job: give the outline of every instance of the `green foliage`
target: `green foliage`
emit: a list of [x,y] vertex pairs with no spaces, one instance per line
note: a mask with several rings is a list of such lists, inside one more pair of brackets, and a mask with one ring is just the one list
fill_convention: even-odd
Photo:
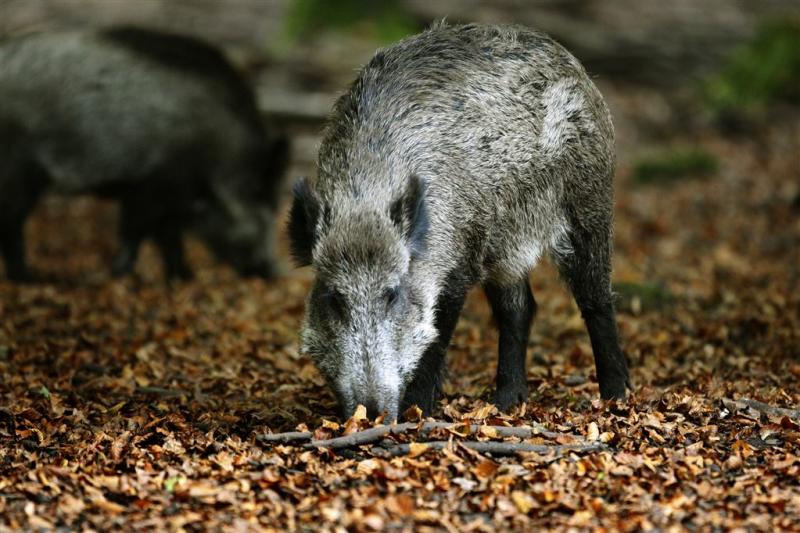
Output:
[[663,309],[673,302],[674,298],[667,288],[660,284],[654,283],[648,283],[618,282],[613,285],[613,289],[617,297],[617,308],[623,311],[637,313],[644,311],[650,311]]
[[695,148],[676,148],[642,158],[634,165],[633,176],[634,183],[641,184],[666,184],[690,177],[706,177],[715,173],[718,168],[718,161],[713,155],[703,150]]
[[728,63],[719,74],[707,81],[703,88],[705,99],[710,110],[718,120],[733,116],[743,116],[753,118],[763,114],[768,107],[779,102],[800,105],[800,18],[789,18],[765,23],[750,42],[735,52]]
[[291,0],[286,21],[286,27],[289,38],[295,40],[309,35],[321,30],[331,29],[339,31],[355,31],[364,33],[382,43],[394,42],[421,29],[414,19],[403,9],[399,0]]

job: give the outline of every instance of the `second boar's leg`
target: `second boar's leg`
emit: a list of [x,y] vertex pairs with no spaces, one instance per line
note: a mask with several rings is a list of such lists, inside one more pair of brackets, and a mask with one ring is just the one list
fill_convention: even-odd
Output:
[[187,280],[192,278],[192,273],[185,261],[182,234],[180,225],[171,221],[165,221],[155,234],[155,239],[163,258],[166,277],[171,280],[178,279]]
[[435,323],[438,334],[438,338],[425,352],[416,370],[414,380],[407,386],[399,415],[408,408],[415,404],[420,407],[425,415],[429,415],[433,410],[435,403],[441,392],[445,358],[445,354],[458,321],[468,289],[468,284],[451,278],[440,295],[437,303]]
[[5,262],[6,275],[10,280],[18,282],[30,280],[30,274],[25,259],[25,250],[23,233],[24,219],[15,218],[11,220],[4,220],[0,221],[0,244]]
[[526,360],[528,342],[531,324],[536,314],[537,305],[530,288],[528,280],[524,279],[513,285],[501,287],[490,282],[485,285],[484,289],[491,306],[499,331],[499,345],[496,384],[495,403],[502,411],[528,400]]
[[611,267],[611,233],[609,216],[608,224],[583,229],[576,218],[570,237],[572,252],[555,257],[560,270],[570,289],[581,312],[589,334],[595,362],[601,397],[605,399],[624,399],[629,381],[627,365],[619,344],[613,299],[610,281]]
[[47,184],[47,177],[44,171],[33,163],[25,160],[25,153],[20,145],[19,139],[5,139],[0,136],[0,245],[5,263],[6,276],[13,281],[28,281],[32,279],[26,260],[25,250],[24,225],[27,218]]
[[119,228],[119,248],[113,262],[112,275],[117,277],[129,274],[133,271],[137,260],[140,246],[147,233],[148,225],[142,217],[141,207],[137,201],[123,200],[120,205]]

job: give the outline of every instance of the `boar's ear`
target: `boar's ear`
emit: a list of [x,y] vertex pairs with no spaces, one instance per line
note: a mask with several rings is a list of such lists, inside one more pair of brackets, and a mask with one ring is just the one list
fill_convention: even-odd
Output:
[[403,195],[392,204],[390,211],[391,218],[397,227],[401,229],[411,251],[412,257],[424,252],[429,223],[429,219],[427,211],[426,196],[427,184],[418,175],[411,175],[407,187]]
[[302,177],[293,186],[293,199],[288,222],[288,231],[292,255],[298,266],[306,266],[312,262],[312,250],[316,239],[315,231],[320,209],[319,202],[310,188],[307,177]]

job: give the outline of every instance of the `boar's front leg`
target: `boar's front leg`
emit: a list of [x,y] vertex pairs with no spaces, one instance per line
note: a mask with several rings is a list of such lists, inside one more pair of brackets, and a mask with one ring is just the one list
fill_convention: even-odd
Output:
[[118,277],[129,274],[133,271],[137,260],[140,246],[147,233],[148,225],[142,217],[138,203],[128,200],[122,202],[120,207],[119,228],[119,248],[113,262],[112,275]]
[[170,280],[178,279],[183,280],[188,280],[192,278],[192,272],[186,263],[185,259],[181,228],[178,222],[172,221],[168,221],[161,226],[155,233],[155,239],[163,258],[166,277]]
[[119,249],[113,264],[112,273],[115,277],[130,274],[135,267],[142,241],[149,236],[153,237],[163,256],[165,273],[167,279],[191,279],[191,272],[185,261],[180,220],[165,216],[159,205],[153,205],[152,199],[159,196],[143,191],[139,194],[131,194],[121,202],[119,229]]
[[530,288],[528,280],[524,279],[517,283],[509,286],[500,286],[490,282],[485,285],[484,289],[491,306],[499,331],[499,353],[497,369],[495,403],[502,411],[528,400],[526,360],[527,348],[531,324],[535,316],[537,305]]
[[415,373],[415,377],[406,389],[401,408],[401,413],[413,405],[418,405],[426,416],[430,414],[441,392],[444,367],[445,355],[462,309],[468,288],[468,284],[451,279],[439,297],[437,304],[435,324],[438,334],[437,340],[427,349],[420,361]]

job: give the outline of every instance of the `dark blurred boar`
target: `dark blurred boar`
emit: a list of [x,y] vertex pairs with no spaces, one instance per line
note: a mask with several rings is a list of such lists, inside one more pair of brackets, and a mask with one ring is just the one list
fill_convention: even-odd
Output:
[[21,280],[28,276],[24,254],[23,223],[41,194],[48,189],[64,193],[93,193],[120,199],[120,247],[112,268],[116,275],[132,271],[142,240],[151,236],[161,249],[168,278],[187,277],[191,274],[184,260],[182,233],[192,226],[220,258],[231,263],[241,274],[269,276],[274,272],[274,220],[279,186],[286,163],[288,147],[285,138],[269,138],[260,120],[251,88],[216,48],[192,38],[133,28],[116,28],[94,33],[64,33],[30,36],[0,46],[0,239],[8,277]]
[[294,254],[301,264],[312,264],[317,277],[308,298],[302,337],[303,349],[314,358],[338,396],[346,415],[361,403],[373,414],[382,410],[393,417],[413,403],[430,413],[440,389],[444,356],[469,287],[482,283],[500,330],[496,402],[502,409],[527,400],[526,348],[536,307],[527,276],[546,252],[558,266],[582,312],[591,340],[602,398],[624,398],[628,381],[627,365],[619,346],[610,281],[612,242],[614,138],[610,114],[600,94],[576,59],[545,35],[525,29],[475,25],[451,27],[442,24],[376,54],[337,103],[320,148],[317,177],[297,183],[289,227]]

